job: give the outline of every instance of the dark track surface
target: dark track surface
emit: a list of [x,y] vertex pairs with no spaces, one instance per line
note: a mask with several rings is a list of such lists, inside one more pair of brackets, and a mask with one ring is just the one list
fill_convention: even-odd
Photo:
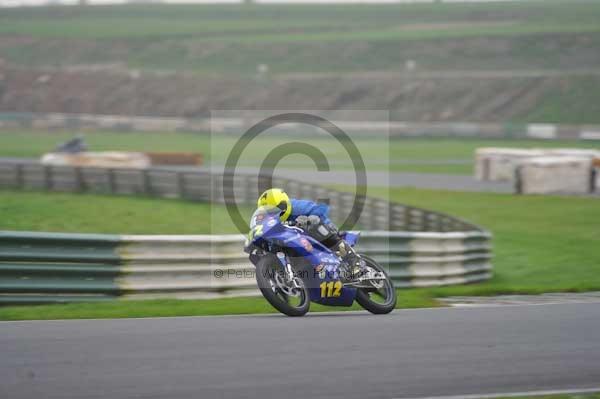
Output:
[[429,309],[397,311],[387,316],[372,316],[366,313],[314,314],[296,320],[278,315],[147,319],[13,322],[0,323],[0,398],[7,398],[277,398],[392,398],[594,387],[600,380],[600,305],[592,303],[509,307]]

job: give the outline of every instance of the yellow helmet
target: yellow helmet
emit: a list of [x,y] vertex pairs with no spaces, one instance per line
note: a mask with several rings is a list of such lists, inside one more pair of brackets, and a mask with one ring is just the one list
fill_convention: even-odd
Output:
[[263,206],[273,206],[277,207],[282,210],[280,215],[280,219],[282,222],[288,219],[291,213],[292,209],[290,200],[288,195],[281,189],[276,188],[272,188],[267,190],[258,198],[257,205],[258,207]]

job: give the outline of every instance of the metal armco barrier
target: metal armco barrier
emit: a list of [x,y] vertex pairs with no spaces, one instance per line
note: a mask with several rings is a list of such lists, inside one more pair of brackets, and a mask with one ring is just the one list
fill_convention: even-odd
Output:
[[[253,268],[242,251],[243,239],[242,235],[200,236],[137,236],[4,232],[0,234],[0,304],[103,300],[122,298],[204,298],[253,294],[257,293]],[[365,231],[358,249],[387,266],[398,287],[445,285],[481,281],[491,277],[491,235],[480,227],[448,215],[375,198],[366,197],[356,227]],[[36,160],[0,160],[0,188],[42,190],[64,192],[87,192],[120,195],[138,195],[184,199],[194,201],[224,203],[223,176],[199,170],[155,168],[137,170],[41,165]],[[272,182],[263,181],[256,176],[235,174],[233,183],[235,200],[239,203],[254,204],[259,194],[259,183],[281,187],[294,197],[328,199],[333,220],[343,221],[350,215],[354,195],[291,179],[274,178]]]
[[45,233],[11,232],[0,232],[0,303],[9,304],[111,299],[121,294],[116,279],[120,274],[120,257],[116,250],[120,240],[119,236],[103,235],[88,235]]
[[[75,301],[97,301],[118,299],[177,298],[209,298],[258,294],[253,267],[242,250],[244,238],[240,235],[154,236],[133,236],[16,232],[0,232],[0,304],[27,304]],[[490,249],[490,234],[483,232],[453,233],[410,233],[383,231],[363,232],[358,248],[360,252],[373,257],[387,268],[397,287],[419,287],[455,284],[485,280],[491,277]]]

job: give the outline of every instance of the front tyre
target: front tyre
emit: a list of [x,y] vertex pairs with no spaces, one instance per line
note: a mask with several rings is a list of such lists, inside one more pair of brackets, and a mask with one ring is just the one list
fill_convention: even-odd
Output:
[[285,274],[278,259],[272,256],[265,256],[258,261],[256,265],[256,278],[258,286],[262,294],[271,305],[283,314],[294,317],[305,315],[308,311],[310,306],[310,299],[308,290],[305,283],[301,278],[297,277],[291,282],[286,281]]
[[392,283],[384,268],[371,258],[363,255],[362,256],[370,273],[373,271],[380,274],[383,278],[375,280],[369,280],[369,288],[357,288],[356,300],[363,308],[374,314],[385,314],[389,313],[396,307],[397,295]]

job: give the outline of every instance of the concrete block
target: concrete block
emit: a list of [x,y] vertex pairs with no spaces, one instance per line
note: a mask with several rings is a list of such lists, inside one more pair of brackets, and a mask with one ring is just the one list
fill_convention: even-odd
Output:
[[518,168],[518,173],[520,193],[527,194],[543,194],[556,193],[585,194],[590,192],[592,173],[592,162],[589,158],[579,157],[553,156],[555,157],[540,157],[522,160]]
[[506,148],[487,147],[476,149],[475,160],[475,176],[478,180],[491,181],[512,181],[514,178],[515,170],[520,161],[529,158],[543,156],[544,154],[543,150]]

